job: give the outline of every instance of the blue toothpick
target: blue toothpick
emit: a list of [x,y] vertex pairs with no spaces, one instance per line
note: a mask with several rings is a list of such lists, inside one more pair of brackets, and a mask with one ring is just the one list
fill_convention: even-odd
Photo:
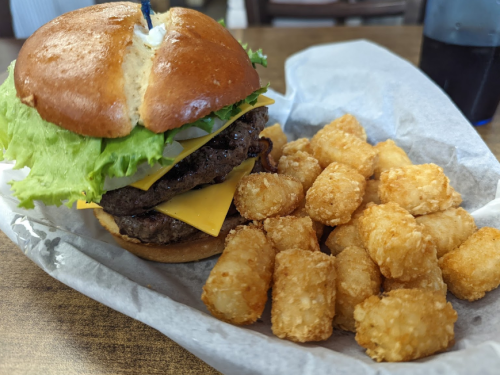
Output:
[[152,12],[151,7],[150,0],[141,0],[141,5],[142,3],[141,9],[145,19],[146,19],[148,26],[148,27],[150,31],[153,27],[151,19],[151,16],[150,16]]

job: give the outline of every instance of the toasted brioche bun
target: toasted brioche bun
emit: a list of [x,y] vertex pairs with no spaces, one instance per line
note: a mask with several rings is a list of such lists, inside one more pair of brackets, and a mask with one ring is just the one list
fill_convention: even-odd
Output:
[[172,8],[168,13],[153,16],[154,25],[165,24],[167,34],[157,49],[148,47],[134,33],[134,26],[146,27],[139,5],[129,2],[119,2],[92,6],[64,14],[43,26],[26,41],[16,63],[14,76],[17,93],[22,102],[37,109],[43,119],[79,134],[95,137],[114,138],[128,135],[137,122],[158,134],[194,121],[226,106],[242,100],[260,87],[258,75],[245,51],[226,29],[209,17],[193,10]]
[[221,232],[218,237],[212,237],[205,239],[198,240],[169,245],[147,244],[125,235],[120,234],[119,229],[112,216],[101,209],[94,209],[94,214],[102,226],[112,234],[119,246],[132,253],[142,258],[158,262],[169,263],[180,263],[200,260],[223,252],[225,239],[229,231]]

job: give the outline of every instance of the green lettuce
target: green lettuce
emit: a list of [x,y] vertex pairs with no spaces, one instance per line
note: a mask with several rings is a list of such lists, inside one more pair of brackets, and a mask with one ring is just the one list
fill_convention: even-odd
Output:
[[267,67],[267,55],[264,55],[262,49],[260,49],[256,51],[252,51],[252,49],[248,48],[248,44],[247,43],[243,44],[240,42],[243,48],[247,53],[254,68],[255,68],[257,63],[265,67]]
[[25,105],[17,97],[13,79],[14,61],[9,68],[9,77],[0,87],[0,160],[16,160],[15,169],[30,168],[30,172],[24,180],[10,182],[14,194],[20,201],[20,207],[33,208],[35,199],[47,205],[58,205],[65,204],[70,208],[76,200],[84,199],[88,202],[99,203],[104,193],[104,182],[106,178],[131,176],[136,173],[138,166],[146,162],[152,166],[157,163],[164,166],[172,164],[174,159],[163,157],[165,145],[171,143],[175,135],[181,130],[194,126],[211,133],[216,117],[226,120],[240,111],[238,106],[243,103],[255,104],[259,95],[267,90],[267,86],[256,91],[243,100],[178,129],[171,130],[161,134],[156,134],[141,126],[136,126],[129,136],[115,139],[97,138],[79,135],[43,120],[35,109]]
[[113,177],[118,177],[131,176],[136,173],[138,166],[146,161],[151,166],[157,163],[164,165],[169,165],[173,162],[173,158],[164,158],[162,154],[165,146],[164,134],[156,134],[141,126],[136,126],[128,136],[121,138],[103,140],[105,146],[102,152],[98,157],[94,165],[94,169],[90,174],[91,177],[102,175]]

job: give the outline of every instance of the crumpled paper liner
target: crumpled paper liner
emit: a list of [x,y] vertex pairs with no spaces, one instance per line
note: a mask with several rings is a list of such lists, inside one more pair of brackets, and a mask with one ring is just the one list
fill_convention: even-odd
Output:
[[[355,342],[353,333],[336,330],[329,340],[317,343],[297,344],[278,339],[271,334],[269,302],[261,320],[251,326],[242,328],[223,323],[210,316],[200,299],[203,285],[217,257],[194,263],[169,265],[145,261],[117,247],[109,234],[100,228],[91,211],[79,211],[38,205],[35,210],[26,211],[18,208],[7,181],[24,178],[28,170],[13,171],[11,163],[0,163],[0,229],[16,242],[24,253],[50,275],[86,295],[112,308],[154,327],[224,374],[426,374],[499,374],[500,367],[500,289],[487,293],[486,297],[474,303],[458,300],[449,294],[448,298],[460,315],[455,327],[456,345],[447,352],[409,363],[374,363]],[[412,65],[380,47],[364,40],[313,47],[288,58],[286,66],[287,95],[269,92],[276,102],[270,109],[271,121],[280,121],[290,139],[313,135],[319,127],[346,113],[353,113],[366,129],[370,143],[392,138],[406,151],[414,163],[433,162],[443,167],[453,186],[462,194],[464,208],[474,213],[478,226],[500,227],[500,194],[496,191],[500,176],[500,165],[472,127],[441,90]]]

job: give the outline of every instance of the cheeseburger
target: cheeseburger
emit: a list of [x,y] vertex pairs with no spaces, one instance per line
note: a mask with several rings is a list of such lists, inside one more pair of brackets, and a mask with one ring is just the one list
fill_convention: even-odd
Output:
[[180,262],[200,259],[222,252],[226,233],[245,221],[234,208],[232,201],[237,182],[248,173],[274,169],[270,156],[271,141],[258,137],[268,119],[266,105],[273,101],[262,95],[266,90],[260,83],[254,64],[267,64],[262,51],[253,52],[240,45],[221,24],[194,10],[175,8],[164,14],[152,14],[149,27],[139,5],[127,1],[93,6],[68,13],[44,25],[25,42],[17,61],[9,67],[10,75],[0,88],[0,159],[16,160],[16,168],[30,167],[30,172],[24,180],[11,182],[13,193],[19,200],[21,207],[33,208],[35,200],[47,205],[75,205],[80,209],[93,208],[98,220],[114,237],[120,246],[144,258],[164,262]]

